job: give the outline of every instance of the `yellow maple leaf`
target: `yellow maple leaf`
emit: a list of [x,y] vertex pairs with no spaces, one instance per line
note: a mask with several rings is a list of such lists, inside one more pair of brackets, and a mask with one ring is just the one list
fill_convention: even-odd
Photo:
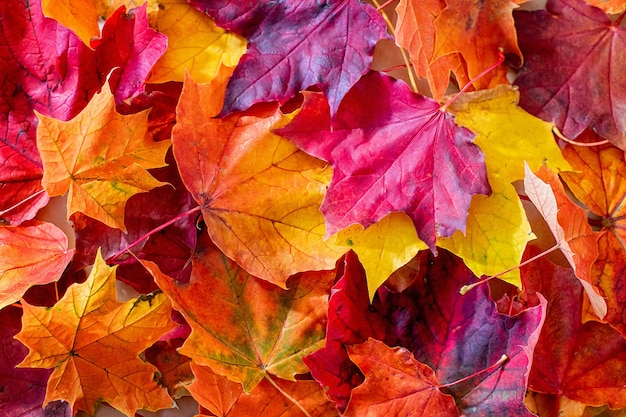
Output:
[[405,213],[393,212],[382,219],[378,222],[364,230],[361,224],[355,224],[344,229],[331,237],[330,241],[339,247],[343,246],[347,249],[352,249],[357,255],[366,272],[369,296],[371,301],[376,291],[389,277],[395,271],[406,264],[416,255],[418,251],[428,249],[427,245],[418,238],[413,222]]
[[76,415],[80,409],[93,416],[96,403],[104,401],[130,416],[142,408],[153,410],[172,407],[174,403],[165,390],[154,381],[155,367],[141,360],[138,355],[176,325],[170,318],[171,306],[169,298],[164,294],[144,296],[121,303],[116,300],[115,277],[116,267],[108,267],[98,251],[95,263],[85,283],[72,285],[61,300],[50,308],[33,306],[22,300],[23,313],[22,330],[14,337],[29,348],[28,354],[19,367],[54,368],[47,385],[46,397],[43,406],[54,400],[63,400],[69,402]]
[[113,94],[106,82],[101,93],[96,94],[84,110],[72,120],[64,122],[38,114],[39,122],[37,129],[37,146],[42,158],[44,170],[42,185],[50,196],[62,195],[69,191],[68,206],[68,216],[79,211],[112,227],[126,231],[124,223],[124,211],[127,200],[133,195],[166,184],[155,179],[148,173],[147,169],[165,166],[164,157],[170,145],[169,141],[153,142],[147,130],[148,110],[125,116],[116,112]]
[[[474,142],[484,151],[488,177],[493,192],[491,196],[474,196],[470,207],[465,235],[457,231],[452,237],[438,239],[438,245],[451,251],[464,259],[467,266],[477,275],[493,275],[519,265],[526,243],[536,237],[532,232],[525,213],[512,183],[524,178],[524,160],[534,170],[545,164],[557,170],[571,170],[569,163],[565,160],[553,137],[551,123],[545,122],[529,114],[517,106],[519,95],[515,87],[500,85],[494,89],[465,94],[449,107],[459,125],[467,127],[477,135]],[[515,285],[520,285],[519,270],[514,270],[500,277]]]
[[168,37],[168,47],[165,53],[154,66],[151,76],[148,81],[152,83],[160,83],[170,81],[183,81],[186,70],[196,82],[203,83],[211,82],[218,74],[223,66],[233,70],[246,50],[246,40],[242,37],[218,27],[209,16],[198,11],[184,0],[160,0],[155,28]]

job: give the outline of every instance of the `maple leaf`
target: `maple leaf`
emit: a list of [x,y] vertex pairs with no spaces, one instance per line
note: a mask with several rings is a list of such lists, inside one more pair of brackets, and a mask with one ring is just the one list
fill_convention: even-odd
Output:
[[27,289],[34,285],[39,285],[57,281],[73,256],[74,250],[68,250],[68,240],[65,234],[53,224],[32,220],[17,226],[6,226],[0,227],[0,309],[17,301],[21,298]]
[[164,166],[165,154],[170,145],[169,141],[153,142],[147,132],[147,111],[132,115],[124,116],[116,112],[114,99],[109,86],[105,85],[101,91],[78,116],[67,123],[38,114],[40,120],[37,130],[37,144],[44,166],[43,187],[50,196],[62,195],[69,191],[68,206],[68,215],[79,211],[108,225],[126,231],[124,223],[124,208],[127,200],[133,195],[165,184],[153,178],[145,169]]
[[187,78],[178,108],[177,124],[173,130],[173,150],[184,183],[202,209],[203,217],[212,240],[228,256],[236,261],[247,271],[254,275],[284,287],[288,276],[300,271],[331,269],[344,251],[324,241],[324,219],[318,209],[327,186],[329,171],[323,162],[311,157],[298,149],[288,141],[269,131],[285,125],[290,118],[282,115],[276,106],[267,106],[256,111],[215,119],[222,102],[219,84],[197,84]]
[[[478,3],[471,0],[446,0],[446,7],[434,21],[436,30],[435,45],[432,60],[457,52],[462,56],[466,65],[469,78],[473,79],[494,63],[499,61],[499,52],[514,54],[521,58],[512,12],[517,6],[509,0],[488,0]],[[480,89],[499,84],[508,84],[505,67],[500,66],[474,82],[476,88]]]
[[155,27],[168,38],[168,48],[165,54],[156,64],[148,82],[159,83],[170,81],[183,81],[185,72],[188,71],[191,77],[198,82],[210,82],[217,77],[222,66],[230,67],[232,71],[245,51],[246,47],[246,40],[217,26],[214,21],[183,0],[160,0],[158,13],[156,19]]
[[[276,132],[288,138],[307,153],[329,162],[333,168],[333,178],[321,208],[326,220],[328,235],[359,222],[366,228],[375,223],[391,212],[404,210],[414,222],[419,237],[434,251],[436,235],[449,236],[456,230],[465,231],[465,221],[472,194],[488,194],[490,190],[480,149],[472,143],[473,135],[469,130],[457,126],[449,113],[440,110],[440,105],[433,100],[410,92],[405,84],[371,71],[346,96],[331,125],[328,105],[321,94],[306,93],[302,110],[289,125]],[[377,97],[377,106],[369,104],[372,96]]]
[[433,59],[435,44],[436,32],[434,22],[446,6],[445,0],[434,0],[417,2],[413,0],[400,0],[396,8],[398,17],[395,29],[396,37],[396,43],[408,50],[412,63],[417,75],[427,79],[434,99],[440,101],[443,97],[450,83],[450,72],[454,73],[459,85],[465,85],[469,80],[465,63],[460,55],[455,52]]
[[626,81],[618,75],[626,71],[626,29],[612,22],[602,10],[589,5],[583,0],[549,0],[545,10],[516,13],[516,25],[518,29],[519,42],[525,61],[515,82],[520,88],[520,105],[529,112],[545,120],[552,121],[566,137],[575,138],[588,126],[621,149],[626,149],[626,127],[624,123],[626,103]]
[[537,172],[537,177],[526,164],[526,176],[524,180],[524,188],[529,198],[546,222],[556,240],[555,249],[559,248],[574,270],[591,302],[595,314],[601,319],[607,314],[607,304],[596,286],[591,283],[590,270],[592,264],[598,256],[597,240],[598,236],[594,234],[587,220],[586,214],[583,209],[571,201],[566,195],[562,185],[554,173],[543,165]]
[[452,396],[442,393],[438,387],[438,382],[432,369],[416,360],[410,352],[403,348],[390,348],[383,343],[374,339],[369,339],[365,343],[347,348],[351,360],[357,364],[365,376],[365,382],[353,390],[348,408],[343,416],[377,416],[385,414],[391,415],[452,417],[458,416],[459,412]]
[[139,359],[138,355],[172,327],[170,300],[162,293],[120,303],[116,301],[115,286],[115,268],[107,267],[99,252],[86,283],[72,285],[61,300],[51,308],[33,306],[22,300],[24,314],[22,318],[22,329],[15,337],[29,348],[29,353],[19,367],[55,368],[49,380],[44,405],[53,400],[60,399],[69,402],[76,415],[80,409],[93,416],[95,405],[103,401],[129,415],[142,408],[154,410],[173,406],[172,400],[163,389],[154,382],[155,368]]
[[364,230],[361,225],[353,225],[340,231],[332,238],[335,245],[345,247],[354,251],[357,255],[366,272],[368,293],[372,299],[376,291],[389,277],[392,273],[412,259],[420,251],[428,247],[418,238],[411,220],[405,213],[394,212]]
[[155,264],[142,260],[142,264],[152,273],[158,285],[171,299],[176,309],[182,313],[191,326],[192,333],[178,352],[191,358],[193,363],[211,367],[215,372],[241,384],[246,392],[250,392],[262,379],[270,374],[293,381],[296,374],[306,373],[307,369],[301,358],[320,347],[324,339],[323,321],[326,311],[328,294],[334,278],[334,271],[311,272],[295,275],[289,281],[289,290],[284,290],[248,274],[222,253],[209,241],[199,245],[192,259],[192,275],[189,283],[177,283],[159,271]]
[[181,355],[176,351],[184,342],[184,338],[173,338],[175,339],[160,340],[154,344],[145,351],[145,355],[146,361],[156,366],[159,371],[159,383],[165,387],[173,398],[180,398],[188,395],[187,386],[194,378],[191,369],[191,360],[187,357]]
[[0,353],[0,414],[8,416],[33,417],[71,417],[71,410],[67,403],[57,401],[50,403],[45,408],[41,407],[44,400],[46,383],[52,371],[41,369],[24,369],[14,367],[26,357],[28,349],[12,337],[19,332],[21,325],[21,310],[16,307],[7,307],[0,310]]
[[[310,417],[337,417],[337,410],[324,394],[320,386],[314,381],[299,380],[295,382],[282,380],[273,382],[278,388],[267,380],[263,380],[249,394],[245,394],[240,384],[233,382],[222,376],[215,374],[209,367],[192,364],[192,368],[195,376],[194,382],[188,386],[189,391],[197,401],[214,415],[228,417],[301,417],[303,413],[301,408],[305,409]],[[285,397],[285,392],[300,405],[297,405]]]
[[[132,98],[143,91],[146,78],[157,60],[163,55],[168,44],[168,38],[163,34],[157,32],[149,27],[146,11],[148,3],[144,3],[141,7],[133,9],[126,13],[125,6],[121,7],[107,19],[102,31],[102,37],[91,42],[91,47],[96,50],[96,58],[99,72],[103,74],[109,74],[109,83],[114,93],[116,103]],[[134,39],[128,44],[127,39]],[[117,68],[114,72],[110,71]]]
[[222,115],[246,109],[258,102],[278,101],[284,103],[306,87],[317,86],[327,95],[330,104],[331,114],[335,114],[345,94],[368,70],[371,63],[374,47],[379,40],[389,38],[384,21],[380,15],[371,5],[354,0],[329,1],[318,4],[305,0],[246,2],[230,8],[230,12],[218,13],[229,1],[208,2],[204,0],[191,0],[197,8],[213,15],[219,25],[242,34],[249,40],[248,50],[236,68],[229,82]]
[[450,384],[495,364],[505,353],[510,359],[502,368],[487,376],[475,376],[470,380],[448,388],[454,396],[460,408],[468,414],[494,413],[500,415],[529,415],[522,406],[526,380],[532,357],[532,352],[543,321],[545,305],[514,317],[509,317],[498,314],[486,288],[482,287],[476,294],[469,293],[464,296],[457,294],[462,282],[471,280],[472,275],[458,259],[442,250],[437,258],[430,257],[427,268],[422,268],[409,287],[402,293],[394,293],[381,286],[371,306],[364,293],[365,279],[362,268],[351,252],[346,255],[344,274],[332,290],[328,313],[327,343],[324,348],[305,358],[314,378],[322,384],[341,410],[354,387],[364,380],[345,353],[345,346],[363,343],[369,336],[382,341],[389,346],[402,346],[412,352],[417,360],[431,367],[442,384]]
[[[545,324],[534,352],[533,366],[530,373],[529,388],[539,392],[560,396],[592,405],[608,405],[612,408],[622,408],[626,406],[626,397],[623,387],[625,383],[626,367],[626,341],[623,336],[606,324],[595,322],[582,323],[582,304],[584,288],[577,284],[578,280],[571,269],[558,266],[544,258],[540,258],[522,269],[522,278],[525,290],[520,297],[533,305],[538,291],[548,299],[548,308]],[[528,256],[534,255],[539,251],[531,247]]]
[[512,183],[524,178],[524,160],[533,169],[538,169],[543,164],[560,171],[572,169],[557,146],[552,133],[552,125],[529,114],[517,106],[519,94],[515,88],[502,85],[493,89],[464,94],[449,107],[459,125],[466,127],[476,134],[474,141],[485,154],[485,163],[492,196],[475,195],[470,205],[465,235],[457,231],[450,239],[439,239],[437,244],[461,257],[469,268],[478,276],[486,275],[491,276],[505,270],[514,269],[500,278],[519,286],[519,271],[515,266],[519,265],[527,242],[535,238],[520,200]]

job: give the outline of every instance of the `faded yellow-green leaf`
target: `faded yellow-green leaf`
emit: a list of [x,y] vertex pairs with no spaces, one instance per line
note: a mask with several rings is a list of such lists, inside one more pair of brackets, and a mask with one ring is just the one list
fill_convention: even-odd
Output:
[[378,222],[364,230],[361,224],[355,224],[333,235],[330,240],[339,247],[343,246],[354,251],[357,255],[366,272],[369,296],[371,300],[376,291],[394,271],[403,266],[415,256],[418,251],[427,249],[427,245],[418,238],[413,221],[404,213],[395,212],[388,215]]
[[[484,151],[488,177],[493,192],[491,196],[474,196],[470,207],[465,235],[458,232],[448,239],[438,239],[438,245],[451,251],[464,259],[467,266],[477,275],[493,275],[519,265],[526,243],[534,238],[524,211],[512,183],[524,178],[524,160],[534,170],[545,164],[556,170],[572,170],[555,142],[552,132],[552,125],[529,114],[517,106],[519,95],[517,90],[510,86],[501,85],[493,89],[465,94],[448,108],[455,114],[457,123],[468,128],[476,134],[475,143]],[[500,278],[519,286],[519,270],[513,270]]]
[[129,115],[120,115],[115,108],[114,98],[107,83],[99,94],[95,95],[83,111],[72,120],[65,122],[37,114],[39,121],[37,129],[37,146],[42,159],[44,170],[42,185],[50,196],[62,195],[69,191],[68,202],[68,216],[79,211],[112,227],[126,231],[124,223],[124,211],[127,200],[134,195],[165,184],[152,177],[146,170],[165,166],[164,156],[170,145],[169,141],[154,142],[147,131],[149,110]]
[[168,37],[168,47],[165,53],[154,66],[149,82],[154,83],[160,83],[170,81],[184,81],[184,75],[186,70],[197,83],[210,83],[218,74],[222,65],[233,70],[246,50],[246,40],[242,37],[218,27],[209,16],[198,11],[184,0],[160,0],[158,13],[156,19],[156,29]]

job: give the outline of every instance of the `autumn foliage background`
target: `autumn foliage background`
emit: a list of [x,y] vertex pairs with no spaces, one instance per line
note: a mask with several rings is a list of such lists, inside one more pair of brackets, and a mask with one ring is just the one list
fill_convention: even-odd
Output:
[[[625,1],[548,0],[547,4],[516,4],[506,0],[401,0],[382,5],[357,1],[101,0],[3,0],[0,11],[0,414],[10,416],[71,416],[112,407],[127,415],[167,409],[191,396],[203,416],[621,416],[626,415],[626,161],[626,31],[622,25]],[[63,205],[67,207],[68,224],[49,217]]]

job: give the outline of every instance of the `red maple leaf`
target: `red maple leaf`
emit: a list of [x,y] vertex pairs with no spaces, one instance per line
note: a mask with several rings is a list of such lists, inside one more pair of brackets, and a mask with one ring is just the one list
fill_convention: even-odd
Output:
[[355,0],[316,3],[305,0],[243,2],[192,0],[192,4],[200,10],[215,15],[218,25],[242,34],[249,40],[248,52],[243,56],[228,85],[222,115],[246,109],[258,102],[278,101],[284,103],[306,87],[317,86],[327,94],[332,114],[336,113],[340,102],[351,87],[368,71],[376,44],[379,40],[389,38],[384,21],[378,12],[369,5]]
[[[367,228],[391,212],[404,211],[413,219],[419,237],[434,251],[436,235],[449,236],[457,230],[465,231],[466,218],[472,194],[490,194],[482,152],[472,141],[474,136],[469,130],[456,125],[451,114],[441,110],[437,101],[410,92],[405,84],[374,71],[367,75],[347,94],[331,124],[329,108],[321,94],[306,93],[302,110],[290,124],[276,133],[288,138],[307,153],[331,163],[334,169],[332,181],[321,208],[326,220],[328,235],[357,222]],[[376,97],[376,104],[372,105],[372,97]]]
[[520,89],[520,106],[544,120],[553,121],[565,136],[573,139],[589,127],[622,149],[626,149],[626,111],[626,80],[622,75],[626,70],[626,29],[612,22],[602,10],[589,5],[583,0],[549,0],[545,10],[515,13],[520,48],[524,56],[525,62],[516,81]]

